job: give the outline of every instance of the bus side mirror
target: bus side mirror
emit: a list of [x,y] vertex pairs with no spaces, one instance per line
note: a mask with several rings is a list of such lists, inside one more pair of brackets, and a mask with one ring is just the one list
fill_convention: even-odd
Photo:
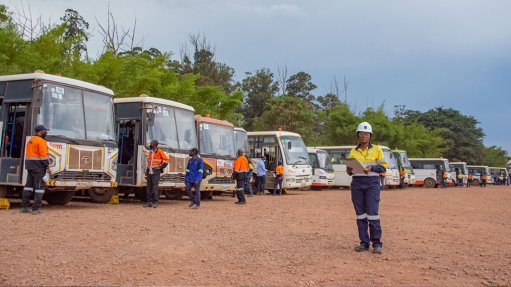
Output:
[[147,114],[147,124],[148,126],[152,126],[154,125],[155,113],[150,112],[148,113]]

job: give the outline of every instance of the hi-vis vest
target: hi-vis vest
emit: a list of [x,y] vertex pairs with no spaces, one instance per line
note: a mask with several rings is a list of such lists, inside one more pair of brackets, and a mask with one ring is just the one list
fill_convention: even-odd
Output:
[[248,159],[243,155],[239,156],[238,156],[234,162],[234,172],[248,172],[249,170],[249,168]]
[[27,170],[36,169],[46,169],[49,165],[49,156],[47,144],[46,140],[37,135],[31,137],[27,144],[26,148],[25,157],[25,166]]
[[156,151],[150,150],[148,156],[148,162],[147,166],[149,167],[153,167],[162,165],[165,162],[169,162],[170,159],[169,158],[162,150],[158,148]]
[[[348,158],[353,158],[357,160],[365,167],[371,165],[380,165],[386,168],[388,167],[388,163],[385,160],[383,152],[379,145],[375,145],[369,144],[369,147],[365,150],[361,150],[359,146],[352,148],[349,154]],[[372,171],[367,174],[355,174],[352,176],[380,176],[377,172]]]

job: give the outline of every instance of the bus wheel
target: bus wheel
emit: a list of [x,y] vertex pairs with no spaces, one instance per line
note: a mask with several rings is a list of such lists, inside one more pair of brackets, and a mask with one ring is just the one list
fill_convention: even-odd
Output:
[[471,186],[480,186],[480,181],[476,179],[475,178],[472,182]]
[[176,189],[171,189],[173,190],[164,190],[165,197],[168,199],[173,200],[177,200],[181,199],[184,195],[184,192],[180,190]]
[[115,194],[115,190],[111,188],[90,188],[88,192],[88,193],[94,203],[106,203],[110,201],[111,197]]
[[424,186],[428,188],[434,188],[436,184],[435,180],[431,178],[427,178],[424,182]]
[[213,197],[212,191],[208,191],[202,192],[201,190],[201,200],[212,199]]
[[72,198],[74,195],[75,191],[73,190],[67,190],[65,191],[64,191],[45,192],[44,196],[44,200],[48,202],[48,204],[53,205],[64,205],[68,203]]

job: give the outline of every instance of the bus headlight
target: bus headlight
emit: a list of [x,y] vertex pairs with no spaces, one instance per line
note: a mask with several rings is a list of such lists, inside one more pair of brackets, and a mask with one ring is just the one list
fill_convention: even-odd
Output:
[[117,171],[117,160],[112,160],[110,167],[113,171]]
[[327,177],[325,176],[319,176],[319,179],[327,179]]

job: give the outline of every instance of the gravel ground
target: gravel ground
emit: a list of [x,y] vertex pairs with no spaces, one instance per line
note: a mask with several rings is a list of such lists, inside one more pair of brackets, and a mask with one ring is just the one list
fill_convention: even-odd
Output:
[[391,190],[383,192],[380,210],[382,219],[384,254],[358,253],[352,249],[358,244],[355,218],[349,190],[294,191],[284,197],[256,196],[248,199],[248,205],[238,207],[230,196],[221,196],[203,203],[200,210],[187,209],[187,200],[175,201],[161,200],[158,209],[145,209],[135,200],[115,205],[95,204],[83,201],[74,201],[65,206],[43,206],[43,215],[19,214],[19,201],[13,201],[11,210],[0,211],[1,234],[0,285],[14,286],[53,285],[65,286],[130,285],[285,285],[318,286],[347,285],[453,285],[458,286],[511,285],[511,187],[489,187],[485,189],[475,188],[421,189]]

